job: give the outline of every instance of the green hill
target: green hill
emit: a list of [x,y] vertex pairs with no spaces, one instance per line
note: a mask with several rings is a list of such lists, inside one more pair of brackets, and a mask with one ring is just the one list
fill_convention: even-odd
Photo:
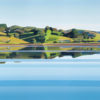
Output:
[[25,44],[29,42],[24,41],[24,40],[13,37],[1,36],[0,37],[0,44]]
[[72,38],[74,41],[75,42],[99,42],[100,40],[100,34],[98,32],[87,30],[73,29],[69,30],[68,30],[64,32],[64,36]]
[[44,28],[38,28],[29,26],[25,27],[14,25],[9,27],[8,28],[6,24],[0,24],[0,43],[3,44],[17,44],[34,43],[86,43],[91,42],[89,43],[96,42],[100,42],[100,33],[94,31],[86,30],[76,29],[64,30],[58,29],[51,27],[48,26]]

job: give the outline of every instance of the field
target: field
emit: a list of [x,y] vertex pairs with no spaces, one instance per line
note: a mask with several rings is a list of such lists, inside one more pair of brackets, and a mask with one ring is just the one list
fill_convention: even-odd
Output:
[[0,44],[24,44],[29,43],[25,41],[14,37],[1,36],[0,37]]

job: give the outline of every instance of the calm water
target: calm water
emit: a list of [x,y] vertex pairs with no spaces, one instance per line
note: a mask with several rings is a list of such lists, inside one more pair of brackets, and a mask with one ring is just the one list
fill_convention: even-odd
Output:
[[99,100],[100,98],[100,52],[100,47],[0,47],[0,96],[0,100]]
[[100,96],[100,81],[1,81],[0,88],[0,100],[67,100],[65,99],[70,100],[99,100]]

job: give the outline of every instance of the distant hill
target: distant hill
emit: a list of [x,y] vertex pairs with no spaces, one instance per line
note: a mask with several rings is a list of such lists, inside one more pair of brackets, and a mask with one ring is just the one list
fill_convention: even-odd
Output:
[[72,38],[76,41],[82,41],[83,39],[84,42],[87,41],[85,42],[92,41],[90,42],[94,41],[95,42],[100,40],[100,34],[98,32],[94,31],[86,30],[75,29],[71,29],[69,30],[68,30],[64,32],[64,36]]
[[75,31],[79,34],[77,35],[83,35],[85,32],[87,35],[91,35],[89,34],[94,35],[95,35],[99,33],[99,32],[87,30],[74,29],[72,29],[64,31],[64,34],[72,34],[73,31]]
[[59,29],[61,30],[51,27],[47,26],[44,28],[38,28],[30,26],[25,27],[14,25],[9,27],[8,28],[6,24],[0,24],[0,43],[3,44],[3,43],[8,44],[16,44],[33,43],[77,43],[75,42],[79,43],[90,42],[90,43],[95,42],[100,42],[100,32],[93,31],[89,30],[75,29],[65,30]]

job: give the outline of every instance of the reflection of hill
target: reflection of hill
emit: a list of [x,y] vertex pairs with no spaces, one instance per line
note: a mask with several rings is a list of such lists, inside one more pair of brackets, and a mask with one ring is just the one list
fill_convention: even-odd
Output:
[[19,50],[23,48],[26,48],[24,47],[0,47],[0,51],[3,51],[1,52],[0,53],[0,59],[4,59],[9,58],[9,56],[13,53],[9,52],[2,52],[5,50]]
[[62,56],[60,57],[67,56],[72,56],[74,58],[79,57],[85,55],[89,55],[98,54],[94,52],[69,52],[71,53],[66,52],[62,52],[61,54]]
[[[9,48],[5,47],[3,47],[1,48],[0,49],[0,50],[4,51],[2,50],[26,50],[26,52],[0,52],[0,59],[8,59],[6,58],[15,59],[52,59],[56,57],[71,56],[74,58],[84,55],[89,55],[96,54],[96,51],[95,53],[94,50],[99,51],[100,51],[100,48],[94,47],[13,47]],[[53,51],[53,50],[63,50],[67,51],[71,50],[75,51],[76,50],[83,50],[88,51],[90,50],[94,52],[54,52]],[[27,52],[27,50],[43,50],[46,52]],[[52,50],[52,51],[52,52],[47,52],[47,50]]]
[[5,64],[7,62],[0,62],[0,64]]

